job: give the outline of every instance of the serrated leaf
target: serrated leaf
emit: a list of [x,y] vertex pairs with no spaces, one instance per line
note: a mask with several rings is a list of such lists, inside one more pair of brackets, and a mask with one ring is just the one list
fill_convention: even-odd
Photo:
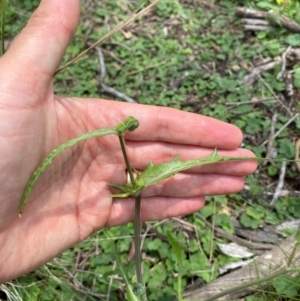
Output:
[[256,160],[256,158],[244,157],[237,157],[219,156],[216,149],[210,156],[204,158],[198,159],[193,159],[185,161],[180,160],[179,156],[175,156],[171,161],[166,163],[158,164],[149,163],[145,170],[139,176],[136,180],[136,186],[134,187],[131,183],[124,185],[115,184],[115,183],[109,184],[113,187],[121,190],[124,194],[116,196],[120,197],[124,197],[133,196],[139,195],[142,190],[147,187],[158,183],[172,176],[181,171],[189,169],[193,167],[209,164],[230,161],[252,160]]

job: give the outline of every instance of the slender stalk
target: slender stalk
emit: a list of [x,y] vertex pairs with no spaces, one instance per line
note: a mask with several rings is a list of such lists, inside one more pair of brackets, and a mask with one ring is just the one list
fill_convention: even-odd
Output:
[[134,177],[130,164],[126,150],[125,142],[124,139],[123,135],[118,135],[122,151],[126,166],[128,172],[130,177],[131,182],[134,187],[136,187],[136,183]]
[[129,301],[139,301],[138,297],[135,296],[132,286],[128,278],[127,271],[124,267],[121,261],[119,256],[117,254],[116,245],[114,242],[113,247],[113,251],[116,258],[116,260],[118,267],[125,282],[127,286],[127,296]]
[[2,0],[1,3],[1,8],[0,6],[1,12],[1,57],[4,54],[5,50],[5,43],[4,39],[5,27],[5,4],[6,0]]
[[54,76],[69,66],[77,61],[81,58],[89,51],[105,40],[110,37],[115,33],[122,29],[131,23],[139,17],[144,15],[145,14],[161,0],[154,0],[153,2],[143,9],[138,12],[134,13],[127,19],[119,24],[113,29],[96,42],[81,53],[69,62],[64,65],[60,68],[55,71]]
[[178,273],[177,286],[177,295],[178,301],[183,301],[182,294],[182,277],[180,272]]
[[[140,194],[135,197],[135,203],[134,226],[134,233],[135,255],[135,259],[136,271],[137,281],[138,283],[143,285],[144,286],[142,273],[141,254],[140,245],[141,247],[141,241],[140,237],[141,233],[140,210],[141,200],[141,196]],[[126,149],[125,141],[123,135],[118,135],[123,155],[127,170],[130,176],[130,179],[133,186],[136,187],[136,183],[133,174],[131,166],[128,157]],[[141,296],[142,301],[147,301],[146,295],[144,291]]]
[[[140,251],[141,241],[140,237],[141,235],[141,230],[140,213],[141,195],[139,195],[135,197],[135,207],[134,226],[134,234],[135,254],[136,268],[137,282],[141,284],[143,284],[142,272],[141,265],[141,249]],[[141,298],[144,300],[144,297]]]

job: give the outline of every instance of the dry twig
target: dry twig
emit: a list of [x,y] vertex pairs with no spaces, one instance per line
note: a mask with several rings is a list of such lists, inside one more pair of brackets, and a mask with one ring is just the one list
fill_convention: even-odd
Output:
[[136,13],[134,13],[127,19],[119,24],[100,39],[77,56],[69,62],[57,70],[54,74],[54,76],[81,58],[89,51],[94,48],[105,40],[107,39],[120,30],[124,28],[138,18],[146,14],[159,2],[162,0],[154,0],[153,2],[146,7],[140,11]]
[[[260,288],[258,287],[246,287],[247,283],[266,277],[271,276],[280,271],[286,268],[290,256],[287,256],[292,253],[297,242],[294,237],[289,237],[278,246],[276,246],[271,250],[257,257],[248,265],[240,269],[234,271],[219,278],[204,286],[188,291],[183,294],[184,299],[188,301],[207,300],[225,292],[238,286],[244,286],[240,290],[232,292],[225,296],[221,297],[215,300],[235,300],[247,295],[252,292]],[[294,267],[299,267],[300,261],[300,250],[299,248],[294,251],[293,264]]]
[[255,98],[249,101],[237,102],[225,102],[225,105],[230,106],[238,106],[248,104],[253,104],[269,102],[276,102],[278,101],[274,98],[273,97],[269,98],[257,99]]
[[269,31],[273,30],[273,27],[269,26],[269,23],[266,21],[262,19],[243,18],[242,18],[240,22],[244,23],[244,29],[247,31],[262,31],[269,30]]
[[286,162],[285,159],[282,163],[280,174],[279,181],[277,186],[272,200],[270,204],[272,206],[273,206],[280,195],[281,192],[284,185],[284,181],[286,170]]
[[[272,158],[273,146],[274,136],[276,123],[277,121],[277,113],[275,112],[272,117],[271,127],[270,132],[268,143],[267,150],[266,158]],[[266,161],[262,164],[265,165],[266,165],[267,161]]]
[[97,53],[98,58],[100,67],[99,78],[99,83],[102,90],[107,93],[123,100],[130,103],[136,103],[136,101],[132,98],[117,90],[105,84],[104,81],[106,75],[106,71],[104,59],[102,52],[100,48],[101,47],[95,47],[95,49]]
[[284,16],[278,15],[271,11],[267,12],[242,7],[238,7],[236,10],[236,16],[244,18],[263,19],[267,20],[271,25],[275,26],[279,26],[284,28],[292,32],[299,33],[300,33],[300,26],[299,24]]
[[[295,114],[289,121],[288,121],[275,133],[273,137],[269,138],[273,140],[274,139],[279,135],[280,135],[281,132],[291,123],[297,118],[299,117],[300,113]],[[268,140],[266,140],[261,144],[264,145],[268,143]]]
[[281,64],[284,65],[283,60],[285,60],[285,65],[281,69],[288,67],[286,66],[291,66],[297,64],[300,60],[300,49],[298,48],[290,48],[289,51],[285,51],[282,56],[275,57],[273,60],[271,58],[267,58],[261,61],[259,65],[254,67],[252,71],[243,78],[242,83],[246,85],[251,85],[255,83],[260,77],[261,74],[265,72],[269,71],[273,69],[277,66]]
[[274,57],[274,61],[269,62],[265,64],[255,67],[250,74],[247,75],[243,78],[242,83],[246,85],[251,85],[255,83],[259,78],[261,73],[274,69],[275,67],[281,63],[281,59],[280,57],[276,57],[275,59]]
[[274,97],[281,106],[291,115],[292,115],[292,113],[288,106],[287,107],[283,101],[283,98],[282,100],[280,96],[281,95],[277,96],[272,88],[260,75],[260,73],[258,76],[261,82],[263,82],[263,83]]
[[285,71],[287,63],[286,58],[288,53],[291,51],[292,47],[291,44],[287,49],[282,55],[282,66],[281,70],[278,74],[276,78],[279,79],[281,79]]
[[[217,236],[220,237],[225,238],[240,245],[244,246],[255,252],[257,254],[261,254],[261,250],[265,250],[264,251],[272,249],[273,245],[270,244],[258,243],[249,242],[249,241],[233,235],[227,232],[220,228],[216,227],[215,226],[214,231],[215,231]],[[212,224],[205,219],[200,214],[196,213],[197,218],[198,218],[202,221],[210,228],[212,228]]]

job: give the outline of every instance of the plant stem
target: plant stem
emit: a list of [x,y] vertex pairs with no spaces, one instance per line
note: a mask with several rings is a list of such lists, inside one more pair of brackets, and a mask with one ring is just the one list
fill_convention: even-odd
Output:
[[132,286],[128,278],[127,271],[124,267],[119,256],[117,254],[116,245],[114,242],[113,247],[113,251],[116,258],[116,260],[118,267],[125,282],[127,286],[127,296],[129,301],[139,301],[138,297],[136,297],[133,291]]
[[[138,283],[143,285],[144,286],[142,273],[141,262],[141,251],[140,249],[141,241],[140,237],[141,233],[140,210],[141,200],[141,196],[140,194],[135,197],[135,203],[134,226],[134,233],[135,255],[135,259],[136,271],[137,281]],[[118,135],[123,155],[127,170],[130,176],[130,179],[133,186],[136,187],[136,183],[133,174],[131,166],[128,157],[126,149],[125,141],[123,135]],[[142,301],[147,301],[146,295],[144,292],[141,296]]]
[[136,187],[136,185],[132,170],[128,157],[126,150],[125,142],[124,139],[123,135],[118,135],[122,151],[126,166],[128,172],[130,177],[130,180],[133,186]]
[[177,287],[177,291],[178,289],[177,295],[178,301],[183,301],[182,294],[182,277],[180,271],[178,274]]
[[[137,278],[137,282],[143,285],[144,285],[143,281],[142,270],[141,265],[142,267],[141,260],[141,249],[140,251],[141,241],[140,237],[141,233],[140,210],[141,198],[141,197],[140,193],[139,195],[135,197],[135,206],[134,227],[134,235],[135,253],[136,273]],[[146,296],[144,292],[141,297],[143,301],[147,301]]]
[[1,11],[1,53],[0,55],[2,56],[4,54],[5,50],[4,33],[5,29],[5,1],[7,0],[2,0],[1,3],[0,7]]

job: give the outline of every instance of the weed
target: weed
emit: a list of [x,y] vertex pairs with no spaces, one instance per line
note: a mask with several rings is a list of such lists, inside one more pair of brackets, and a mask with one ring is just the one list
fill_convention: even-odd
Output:
[[[299,1],[283,1],[277,4],[274,0],[252,1],[222,1],[210,10],[197,2],[197,7],[191,2],[163,1],[146,21],[139,20],[125,29],[133,35],[128,39],[121,32],[115,35],[101,45],[106,50],[105,61],[108,75],[107,80],[111,85],[143,103],[170,106],[218,118],[238,125],[245,133],[244,146],[252,150],[260,157],[266,156],[266,146],[261,143],[268,139],[272,112],[277,109],[280,116],[275,130],[280,130],[289,117],[264,83],[268,83],[275,95],[284,94],[284,81],[276,79],[278,69],[262,75],[265,82],[260,81],[249,87],[240,83],[255,59],[280,56],[288,45],[299,47],[299,35],[286,32],[282,29],[272,32],[244,33],[233,15],[236,2],[265,10],[274,9],[299,22]],[[16,280],[14,285],[8,285],[12,293],[16,290],[23,300],[74,300],[106,298],[106,294],[110,291],[110,300],[119,300],[123,289],[123,281],[113,275],[121,273],[116,267],[112,242],[106,234],[118,239],[117,253],[131,280],[135,277],[132,264],[125,264],[134,231],[132,225],[126,227],[118,227],[97,233],[87,240],[67,251],[60,257],[34,273]],[[198,228],[193,232],[185,230],[170,220],[155,227],[157,237],[147,236],[143,244],[148,256],[144,263],[144,280],[148,283],[148,300],[172,300],[178,293],[178,279],[172,275],[179,273],[178,259],[175,253],[169,252],[165,233],[171,232],[183,253],[184,270],[180,270],[182,288],[194,282],[196,278],[209,282],[218,276],[217,267],[233,260],[218,253],[212,230],[207,228],[194,214],[185,219]],[[250,191],[246,198],[240,195],[222,197],[209,197],[207,206],[200,211],[202,215],[215,221],[215,225],[232,232],[230,217],[238,218],[242,223],[250,228],[256,228],[263,223],[276,224],[286,219],[297,217],[299,213],[297,198],[290,197],[280,198],[275,204],[275,208],[268,208],[264,191],[270,191],[279,174],[280,165],[271,163],[256,176],[248,179]],[[75,64],[70,66],[55,77],[55,87],[57,94],[90,97],[112,97],[99,91],[97,79],[98,71],[97,60],[91,51]],[[89,42],[93,43],[125,15],[133,12],[127,1],[104,1],[95,7],[89,19],[95,21],[95,26],[89,37]],[[14,2],[6,7],[5,39],[13,38],[25,24],[30,13],[39,2],[26,0]],[[292,160],[295,152],[292,141],[298,135],[300,127],[299,119],[283,130],[274,143],[279,160],[286,157]],[[296,298],[298,275],[292,279],[285,276],[281,284],[278,277],[262,294],[250,297],[246,300],[271,300],[279,295],[287,297],[287,282],[291,287],[290,298]],[[89,34],[89,25],[82,19],[74,38],[62,62],[67,62],[86,49],[85,36]],[[298,176],[291,163],[288,169],[290,179],[288,183],[291,190],[296,190]],[[295,65],[293,83],[295,88],[299,89],[299,66]],[[169,84],[182,76],[187,71],[188,75],[178,86]],[[229,214],[220,213],[226,204],[234,212]],[[250,103],[254,100],[271,98],[273,102]],[[209,260],[212,249],[214,257]],[[118,6],[119,2],[125,5]]]

